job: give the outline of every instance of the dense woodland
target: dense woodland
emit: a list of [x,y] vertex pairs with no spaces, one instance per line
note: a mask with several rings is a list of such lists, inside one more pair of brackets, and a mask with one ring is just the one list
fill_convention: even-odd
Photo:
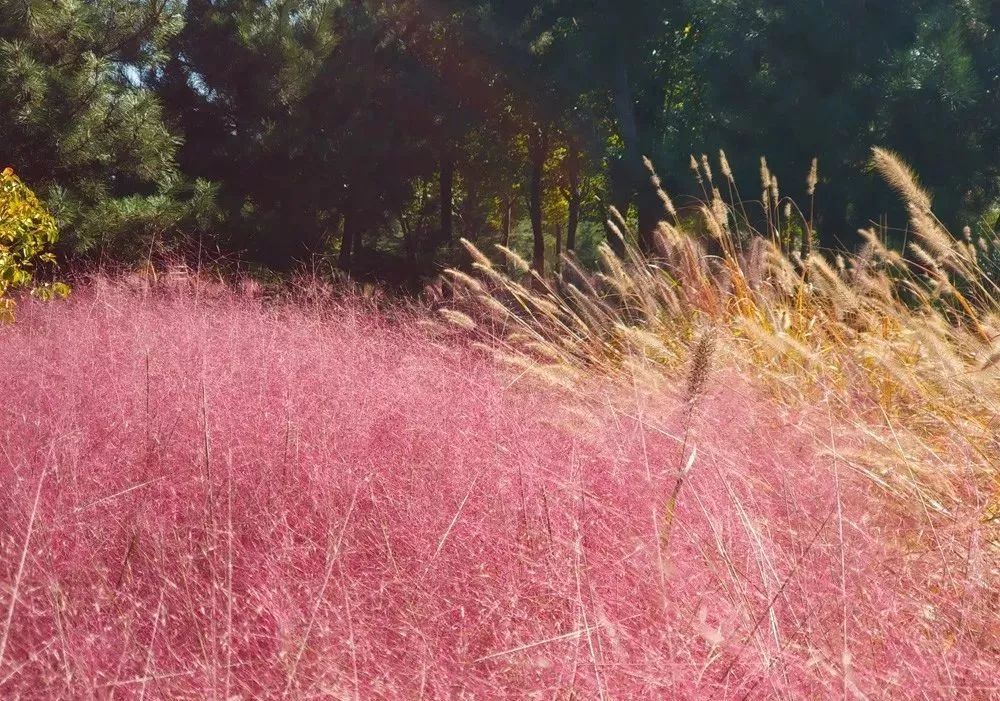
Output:
[[458,239],[508,244],[544,272],[554,269],[560,252],[573,250],[586,261],[605,237],[608,206],[626,213],[642,245],[664,211],[642,157],[653,161],[680,214],[729,182],[692,166],[723,148],[749,212],[762,211],[759,172],[762,154],[781,183],[781,196],[808,203],[806,175],[815,156],[820,163],[814,226],[820,245],[853,247],[855,229],[876,220],[889,232],[905,223],[889,191],[866,167],[872,144],[896,149],[923,176],[939,215],[951,225],[993,228],[1000,183],[995,145],[1000,142],[1000,5],[986,0],[681,0],[666,2],[587,0],[505,1],[413,0],[0,0],[0,156],[41,196],[59,221],[63,260],[131,265],[152,257],[203,253],[279,271],[318,261],[356,275],[410,284],[463,259]]

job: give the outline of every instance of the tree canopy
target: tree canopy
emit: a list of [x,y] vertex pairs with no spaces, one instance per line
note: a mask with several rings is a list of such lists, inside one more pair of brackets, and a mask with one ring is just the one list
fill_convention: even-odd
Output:
[[1000,11],[987,0],[909,0],[899,3],[803,0],[679,0],[675,2],[584,0],[9,0],[0,7],[0,154],[43,197],[63,228],[62,255],[133,260],[192,242],[282,270],[319,256],[354,274],[412,283],[459,258],[458,237],[511,245],[543,272],[558,264],[557,252],[572,249],[585,260],[606,233],[606,211],[612,205],[633,220],[642,245],[664,212],[641,159],[650,157],[681,210],[704,194],[688,170],[689,159],[724,148],[748,199],[755,199],[760,156],[765,156],[791,196],[804,195],[810,162],[819,158],[818,233],[824,246],[852,246],[854,230],[882,214],[902,224],[886,189],[865,169],[871,145],[890,146],[915,166],[934,196],[937,211],[959,224],[993,227],[1000,190],[995,147],[1000,137]]

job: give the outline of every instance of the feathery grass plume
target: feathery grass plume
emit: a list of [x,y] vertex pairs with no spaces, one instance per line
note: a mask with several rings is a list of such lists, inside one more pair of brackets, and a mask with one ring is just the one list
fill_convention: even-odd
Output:
[[845,314],[856,312],[861,306],[861,302],[856,292],[845,282],[846,268],[843,256],[838,254],[836,261],[837,271],[830,267],[822,255],[811,256],[808,263],[813,274],[811,278],[813,284],[822,289],[827,300],[832,303],[835,318],[839,319]]
[[623,241],[634,241],[635,237],[629,226],[624,216],[614,205],[608,207],[609,213],[617,225],[619,231],[622,235]]
[[941,274],[940,267],[938,261],[935,257],[916,242],[910,242],[909,247],[919,263],[925,268],[928,274]]
[[702,395],[711,371],[712,359],[716,349],[717,334],[715,329],[710,327],[704,331],[693,349],[691,357],[691,363],[688,375],[685,396],[686,402],[693,403]]
[[464,286],[474,292],[486,292],[479,281],[465,273],[456,269],[448,269],[444,272],[451,280],[453,284],[457,283],[456,287]]
[[524,343],[523,348],[526,352],[535,356],[549,364],[557,366],[566,365],[567,357],[562,351],[557,344],[546,341],[537,341],[531,340]]
[[[856,276],[852,282],[859,292],[870,302],[879,303],[883,305],[893,305],[896,301],[892,281],[883,271],[876,274],[866,272]],[[886,306],[882,310],[882,315],[890,315],[894,312]]]
[[791,316],[786,308],[782,308],[777,309],[778,317],[775,324],[775,328],[777,329],[782,333],[786,333],[791,329],[792,323]]
[[668,213],[676,220],[678,215],[675,207],[669,195],[661,188],[657,188],[656,192],[658,197],[663,205],[666,212]]
[[657,228],[658,232],[669,248],[673,250],[680,246],[686,239],[685,235],[676,227],[665,221],[659,221]]
[[637,278],[629,274],[624,261],[608,247],[604,246],[599,249],[599,259],[602,270],[598,275],[599,279],[606,283],[610,289],[619,297],[620,302],[628,308],[630,301],[635,298],[635,287],[637,283]]
[[[526,325],[517,330],[509,332],[504,339],[508,344],[517,346],[518,348],[522,348],[529,344],[545,338],[545,334],[540,333],[538,329],[531,328]],[[548,329],[543,329],[547,333]]]
[[866,241],[861,246],[857,253],[852,256],[852,274],[855,276],[867,272],[872,266],[876,258],[876,248]]
[[564,279],[570,279],[570,274],[574,286],[581,288],[583,292],[590,296],[597,296],[597,292],[593,285],[591,273],[582,269],[576,256],[563,255],[564,271]]
[[[932,323],[914,324],[914,330],[916,338],[927,350],[923,358],[924,362],[933,363],[943,370],[944,377],[950,377],[953,381],[961,376],[968,369],[968,365],[955,351],[953,343],[951,342],[949,330]],[[953,382],[942,383],[942,387],[953,386]]]
[[479,274],[483,276],[491,283],[500,287],[506,286],[507,278],[503,272],[503,271],[497,269],[493,266],[487,266],[477,262],[473,263],[473,267]]
[[699,184],[703,182],[701,173],[698,162],[694,155],[690,153],[689,166],[690,170],[693,172]]
[[[761,353],[760,363],[785,368],[796,368],[807,369],[813,358],[814,353],[811,348],[788,333],[780,331],[781,327],[772,321],[772,328],[767,328],[753,318],[743,318],[737,321],[736,327],[744,337],[770,352]],[[790,320],[787,311],[784,316]]]
[[935,274],[928,275],[928,281],[931,295],[928,299],[933,302],[937,302],[943,297],[951,295],[954,289],[950,280],[943,272],[939,271]]
[[520,273],[526,273],[531,270],[530,263],[523,258],[513,250],[500,244],[496,244],[496,248],[503,253],[508,262],[512,263]]
[[[801,279],[793,264],[773,240],[760,238],[756,256],[760,263],[760,272],[749,272],[748,277],[752,279],[763,279],[758,287],[766,286],[768,292],[775,293],[778,299],[785,297],[794,297],[801,284]],[[767,296],[761,301],[770,301],[771,297]]]
[[741,269],[751,289],[759,290],[763,283],[768,263],[767,258],[771,250],[771,242],[761,236],[753,236],[750,241],[748,249],[744,254],[741,260]]
[[716,346],[716,330],[709,326],[703,332],[692,351],[685,395],[686,410],[684,424],[684,436],[681,443],[681,458],[684,464],[679,469],[672,489],[663,507],[663,512],[658,529],[659,541],[662,552],[661,556],[668,557],[673,525],[677,511],[680,492],[690,473],[697,455],[696,445],[688,454],[688,442],[691,430],[692,418],[697,404],[705,388],[711,369],[711,365]]
[[909,203],[908,208],[911,225],[914,231],[921,239],[928,250],[935,256],[939,263],[944,263],[958,255],[955,246],[955,241],[950,234],[945,231],[930,213],[923,210],[916,205]]
[[667,259],[671,252],[672,248],[665,234],[665,229],[659,225],[651,232],[653,258]]
[[[517,313],[517,323],[539,331],[533,342],[553,343],[577,368],[593,368],[622,379],[643,372],[643,357],[658,364],[653,347],[674,348],[699,336],[707,326],[717,328],[730,360],[740,371],[763,379],[769,390],[787,401],[827,400],[844,403],[859,426],[882,425],[886,417],[869,412],[875,406],[892,419],[891,431],[919,445],[956,446],[961,441],[982,440],[963,428],[962,438],[955,438],[956,426],[991,420],[982,397],[951,376],[957,360],[965,374],[976,372],[993,347],[983,340],[1000,332],[1000,328],[975,322],[990,317],[999,308],[966,244],[955,241],[932,216],[918,214],[913,256],[921,261],[911,268],[871,230],[860,233],[866,244],[859,255],[838,261],[839,273],[828,259],[779,248],[771,227],[762,235],[752,232],[746,249],[730,254],[729,243],[745,220],[729,219],[731,209],[713,189],[699,211],[705,223],[684,220],[660,225],[655,240],[656,260],[647,260],[638,250],[633,236],[624,236],[624,256],[616,256],[605,243],[600,247],[602,273],[590,275],[564,270],[583,281],[580,286],[555,285],[545,294],[545,312],[538,312],[522,288],[496,285],[534,313]],[[932,322],[949,334],[938,334],[951,349],[942,363],[927,363],[915,358],[916,326]],[[934,485],[961,477],[893,481],[895,493],[952,504],[957,492]],[[776,179],[761,160],[764,205],[775,205]],[[965,268],[970,274],[952,285],[938,260],[947,258],[950,272]],[[723,257],[707,254],[704,238],[722,241]],[[622,228],[621,216],[612,212],[611,231]],[[702,167],[692,158],[692,169],[703,178]],[[975,420],[958,419],[963,413],[975,415]],[[873,366],[875,351],[885,356]]]
[[592,296],[573,285],[567,285],[566,294],[576,313],[586,327],[587,332],[592,335],[599,333],[613,323],[614,315],[612,310],[606,306],[602,307],[600,303],[595,301]]
[[811,198],[815,193],[816,187],[818,183],[818,158],[814,157],[811,162],[811,166],[806,180],[807,188],[807,193]]
[[701,165],[704,171],[706,177],[710,185],[714,184],[713,183],[713,175],[708,156],[705,154],[701,154]]
[[477,305],[477,312],[484,310],[488,312],[491,317],[497,320],[508,320],[513,319],[519,321],[518,317],[509,308],[499,301],[492,295],[487,294],[485,295],[480,295],[474,298]]
[[780,193],[778,183],[778,179],[776,175],[772,175],[770,185],[770,187],[774,204],[777,206],[780,200]]
[[711,208],[713,213],[723,230],[729,232],[729,208],[719,191],[718,188],[713,187],[712,192]]
[[731,183],[735,183],[734,177],[731,168],[724,150],[720,149],[719,154],[720,170],[724,177]]
[[529,356],[517,354],[502,353],[497,355],[497,359],[522,371],[521,375],[531,375],[546,385],[571,391],[577,387],[579,382],[579,375],[571,364],[555,364],[549,363],[543,364],[531,359]]
[[760,156],[760,178],[762,190],[769,190],[771,186],[771,175],[765,156]]
[[685,305],[683,304],[676,288],[665,284],[659,284],[656,288],[656,293],[659,300],[659,305],[665,310],[666,314],[657,315],[657,321],[662,322],[668,320],[674,321],[684,315]]
[[722,225],[713,209],[706,205],[701,205],[699,208],[703,216],[708,231],[715,240],[722,242],[725,238],[725,233]]
[[560,334],[565,337],[562,340],[571,345],[578,343],[584,339],[591,337],[595,331],[594,319],[586,313],[586,308],[582,308],[580,307],[572,307],[568,308],[564,307],[564,311],[561,315],[564,325],[569,328],[569,333]]
[[892,188],[896,190],[905,202],[912,205],[925,213],[931,211],[931,199],[928,193],[920,187],[915,174],[899,155],[889,150],[878,147],[872,147],[872,164]]
[[676,220],[677,218],[677,212],[673,203],[670,197],[663,189],[661,185],[661,181],[650,159],[644,156],[643,161],[644,165],[650,173],[650,179],[658,197],[661,201],[666,211]]
[[872,228],[866,229],[858,229],[857,232],[871,249],[874,257],[896,268],[902,268],[905,264],[904,260],[897,250],[888,249]]
[[610,219],[605,222],[609,230],[620,242],[625,243],[626,241],[625,237],[623,233],[616,223]]
[[666,345],[666,338],[662,335],[637,327],[619,323],[615,327],[621,337],[627,339],[630,345],[645,357],[660,363],[674,363],[678,358],[677,349]]
[[661,184],[661,181],[651,160],[647,156],[643,156],[642,159],[643,164],[650,176],[650,181],[654,188],[659,188]]
[[437,311],[448,323],[467,330],[472,330],[476,328],[477,324],[471,317],[463,313],[452,309],[442,308]]
[[466,249],[475,263],[485,268],[492,268],[492,261],[479,250],[472,242],[461,236],[460,241],[461,245]]
[[524,302],[530,304],[537,311],[553,320],[558,319],[560,315],[564,310],[557,302],[540,293],[528,291],[526,290],[522,297]]

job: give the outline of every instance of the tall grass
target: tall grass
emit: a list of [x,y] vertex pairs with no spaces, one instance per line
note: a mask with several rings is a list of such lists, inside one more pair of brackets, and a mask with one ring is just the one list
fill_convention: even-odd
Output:
[[5,399],[0,414],[0,610],[3,614],[0,694],[10,698],[618,698],[989,697],[997,655],[995,565],[982,531],[932,515],[938,547],[927,546],[925,517],[887,502],[842,454],[865,443],[849,423],[813,410],[788,412],[754,388],[723,357],[727,331],[697,338],[698,355],[665,380],[622,387],[592,377],[568,391],[546,389],[502,368],[459,339],[443,345],[409,312],[387,317],[359,300],[264,303],[258,296],[199,286],[151,290],[98,281],[58,305],[25,301],[18,324],[0,330],[0,389]]
[[310,289],[290,299],[265,299],[252,283],[235,291],[196,277],[94,280],[57,305],[25,300],[17,322],[0,333],[0,687],[3,698],[351,698],[745,699],[750,698],[996,698],[999,649],[996,525],[988,514],[993,469],[989,417],[996,386],[989,287],[963,240],[950,239],[945,251],[917,241],[939,268],[913,266],[871,238],[870,249],[838,269],[814,253],[798,263],[783,200],[772,191],[769,230],[748,237],[741,209],[717,196],[705,206],[699,226],[718,235],[706,244],[681,217],[661,227],[654,259],[604,254],[604,270],[590,275],[566,259],[561,279],[517,282],[475,250],[481,277],[452,273],[459,295],[444,334],[423,312]]
[[[624,258],[603,246],[600,272],[586,272],[571,258],[564,258],[560,276],[523,283],[466,242],[479,275],[477,280],[452,270],[451,278],[460,299],[455,308],[480,323],[503,359],[565,385],[580,381],[590,373],[655,383],[681,366],[706,328],[719,332],[719,351],[727,363],[792,406],[823,406],[860,439],[858,448],[842,449],[839,457],[894,498],[950,519],[974,510],[987,522],[996,514],[999,491],[997,415],[1000,408],[1000,297],[997,293],[996,240],[953,237],[933,214],[930,199],[906,164],[889,151],[873,149],[873,165],[899,193],[909,210],[911,240],[905,252],[891,249],[877,230],[860,230],[864,245],[856,255],[830,258],[814,250],[812,213],[804,214],[782,197],[765,161],[761,161],[762,200],[752,204],[741,202],[724,153],[719,160],[729,198],[722,195],[705,158],[691,162],[709,197],[694,218],[680,219],[672,205],[666,206],[652,256],[642,256],[623,218],[615,211],[608,226],[625,240]],[[766,225],[762,232],[750,228],[748,208],[757,206]],[[816,190],[817,168],[815,161],[806,180],[810,196]],[[526,275],[528,267],[514,253],[500,251]]]

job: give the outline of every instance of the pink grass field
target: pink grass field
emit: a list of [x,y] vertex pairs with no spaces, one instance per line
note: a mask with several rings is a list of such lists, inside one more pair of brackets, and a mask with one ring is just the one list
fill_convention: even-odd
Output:
[[[618,389],[597,379],[574,394],[547,389],[512,372],[464,342],[430,336],[413,311],[382,315],[362,303],[266,303],[251,294],[207,288],[149,292],[99,280],[62,303],[21,302],[16,323],[0,329],[0,693],[3,699],[146,698],[541,699],[1000,698],[997,561],[974,513],[937,523],[884,495],[830,450],[856,440],[822,409],[794,414],[763,399],[725,368],[716,368],[690,420],[680,397],[685,378],[667,378],[678,390]],[[670,530],[665,527],[668,498],[684,465],[690,464]]]

